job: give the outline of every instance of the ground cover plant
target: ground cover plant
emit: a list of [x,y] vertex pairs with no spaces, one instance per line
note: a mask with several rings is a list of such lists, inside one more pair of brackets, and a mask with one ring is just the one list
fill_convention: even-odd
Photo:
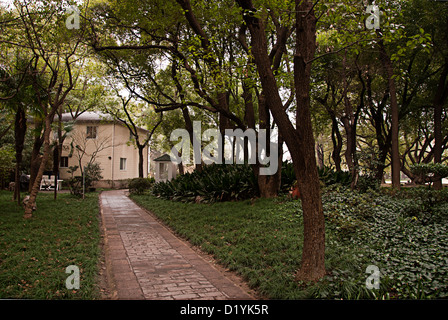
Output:
[[[131,196],[134,200],[154,213],[181,236],[208,253],[214,255],[217,260],[229,269],[237,272],[264,297],[274,299],[324,298],[329,299],[407,299],[444,298],[448,296],[448,234],[447,225],[448,191],[435,191],[424,188],[406,189],[395,195],[389,194],[387,189],[364,192],[353,191],[339,184],[334,184],[323,189],[323,202],[326,221],[326,261],[327,275],[315,284],[297,283],[293,277],[300,264],[303,225],[300,200],[292,200],[285,196],[274,199],[256,199],[233,202],[222,202],[210,204],[184,203],[157,198],[149,194]],[[380,271],[380,289],[368,289],[365,282],[370,275],[365,271],[369,265],[376,265]]]
[[[98,193],[89,193],[84,200],[78,198],[69,194],[59,194],[57,202],[53,200],[53,194],[40,193],[37,203],[37,209],[32,219],[23,219],[23,208],[19,208],[16,203],[11,201],[12,192],[0,191],[0,298],[29,299],[94,299],[99,298],[98,275],[98,264],[100,256],[100,239],[98,197]],[[67,289],[66,280],[71,274],[66,272],[66,268],[71,265],[79,266],[80,276],[80,289]]]
[[252,169],[249,165],[236,165],[212,164],[207,166],[204,166],[202,170],[184,174],[170,181],[156,183],[152,189],[153,194],[162,198],[185,202],[198,202],[209,203],[218,201],[239,200],[247,199],[258,195],[258,187],[256,179]]

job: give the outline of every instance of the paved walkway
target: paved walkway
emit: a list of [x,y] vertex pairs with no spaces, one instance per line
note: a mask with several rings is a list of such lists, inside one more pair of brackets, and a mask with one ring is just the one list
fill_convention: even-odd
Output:
[[200,299],[212,300],[217,299],[253,299],[250,295],[197,253],[187,244],[174,235],[147,212],[138,206],[126,196],[124,191],[120,190],[102,192],[100,196],[101,210],[104,233],[106,268],[109,279],[112,284],[112,299],[148,299],[152,300],[165,299],[185,300]]

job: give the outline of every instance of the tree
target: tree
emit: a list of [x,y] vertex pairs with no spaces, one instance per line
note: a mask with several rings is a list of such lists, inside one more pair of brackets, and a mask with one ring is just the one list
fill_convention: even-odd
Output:
[[314,4],[310,1],[296,1],[295,5],[296,19],[296,37],[294,61],[294,78],[297,109],[296,114],[296,129],[294,127],[285,111],[272,68],[272,61],[269,57],[265,29],[266,25],[261,16],[267,12],[260,8],[255,8],[250,0],[241,0],[237,1],[242,10],[243,17],[251,34],[251,49],[268,106],[290,152],[300,192],[302,196],[302,203],[304,222],[304,238],[301,267],[297,275],[298,279],[308,281],[316,281],[325,275],[325,233],[324,218],[314,148],[314,140],[311,122],[309,93],[310,89],[310,78],[311,66],[310,62],[313,58],[315,48],[316,18],[314,14]]
[[[38,72],[32,73],[32,85],[40,111],[43,117],[43,149],[42,160],[37,171],[36,178],[31,187],[30,198],[25,208],[24,218],[31,218],[44,170],[50,155],[50,139],[51,127],[56,113],[64,102],[67,96],[73,88],[78,75],[73,73],[75,65],[79,65],[87,51],[81,44],[81,37],[77,30],[68,30],[63,19],[68,2],[61,2],[43,1],[35,4],[30,1],[16,1],[14,13],[21,33],[16,39],[9,39],[9,33],[3,34],[0,43],[8,43],[13,46],[25,49],[33,56],[32,69]],[[43,85],[38,79],[44,75],[49,80]]]

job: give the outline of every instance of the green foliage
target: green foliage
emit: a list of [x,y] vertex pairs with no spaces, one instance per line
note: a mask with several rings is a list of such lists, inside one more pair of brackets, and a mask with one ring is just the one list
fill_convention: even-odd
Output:
[[326,219],[330,223],[327,227],[332,228],[337,232],[342,234],[344,237],[352,234],[364,227],[365,221],[372,219],[374,206],[370,195],[354,191],[339,185],[333,185],[332,187],[324,189],[322,200],[323,204],[324,212]]
[[196,171],[182,175],[170,181],[156,183],[152,189],[152,193],[157,196],[162,198],[185,202],[192,202],[196,201],[203,202],[229,201],[247,199],[258,195],[258,185],[250,165],[226,165],[212,164],[203,167],[202,171]]
[[289,191],[292,186],[293,186],[295,181],[296,181],[296,178],[292,162],[285,161],[282,163],[281,176],[281,190],[285,192]]
[[154,183],[155,182],[154,178],[133,178],[129,183],[128,188],[129,186],[129,191],[131,194],[135,194],[139,195],[143,194],[146,190],[149,190]]
[[448,166],[440,163],[422,163],[420,164],[414,164],[410,166],[410,168],[411,172],[417,176],[418,176],[424,181],[428,179],[429,178],[437,176],[442,178],[448,176]]
[[[349,172],[343,171],[336,171],[326,166],[322,168],[318,168],[318,172],[320,181],[326,186],[337,184],[344,186],[350,185],[351,180],[351,176]],[[282,166],[281,177],[282,191],[286,191],[290,189],[294,184],[296,180],[293,164],[290,162],[285,161]]]
[[14,171],[15,166],[14,162],[15,160],[15,154],[14,150],[11,146],[7,145],[8,146],[4,146],[0,147],[0,180],[8,179],[12,171]]
[[[86,193],[93,186],[94,182],[101,180],[103,178],[101,174],[102,169],[98,163],[89,163],[85,168],[84,173],[85,177],[81,176],[76,176],[68,180],[68,182],[71,194],[78,196],[82,196],[84,189]],[[74,166],[70,168],[76,170]]]
[[368,260],[380,267],[382,275],[382,283],[386,284],[389,297],[418,299],[427,298],[442,298],[448,296],[448,286],[446,282],[448,255],[448,244],[447,214],[446,207],[448,198],[446,192],[437,192],[419,189],[405,190],[395,197],[385,196],[379,196],[374,199],[375,206],[373,220],[366,222],[367,228],[361,231],[352,241],[366,252]]
[[356,189],[360,192],[365,193],[374,191],[378,191],[380,187],[380,182],[373,175],[369,174],[359,175],[356,187]]
[[319,177],[322,182],[327,186],[329,186],[335,184],[340,184],[344,186],[349,185],[350,185],[351,180],[351,176],[349,172],[343,171],[336,171],[328,167],[318,168]]

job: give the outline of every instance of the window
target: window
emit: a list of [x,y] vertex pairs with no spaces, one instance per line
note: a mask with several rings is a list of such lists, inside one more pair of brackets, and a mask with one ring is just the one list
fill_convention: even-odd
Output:
[[120,158],[120,170],[124,171],[125,169],[126,171],[126,160],[128,159],[124,158]]
[[60,159],[60,168],[68,168],[68,157],[66,156],[62,156]]
[[86,138],[89,139],[96,139],[97,137],[97,127],[95,126],[87,126],[87,131]]

